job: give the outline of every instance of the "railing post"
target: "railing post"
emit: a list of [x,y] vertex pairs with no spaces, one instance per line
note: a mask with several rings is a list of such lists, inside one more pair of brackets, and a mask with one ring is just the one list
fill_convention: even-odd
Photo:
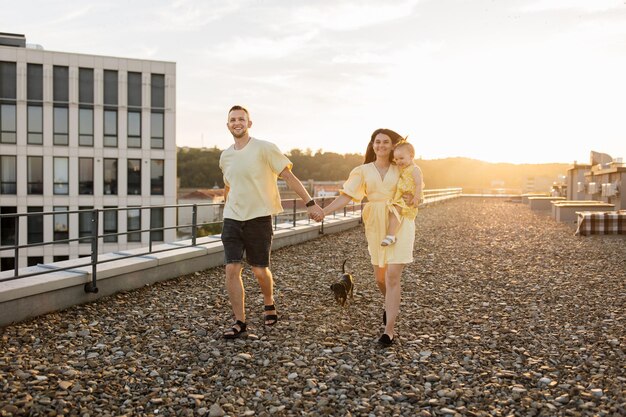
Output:
[[19,222],[20,216],[16,214],[15,221],[15,234],[14,241],[15,245],[14,256],[14,276],[16,277],[18,276],[19,262]]
[[197,205],[193,203],[192,212],[192,245],[196,247],[197,227]]
[[293,227],[296,227],[296,200],[294,197],[293,202]]
[[[321,223],[319,234],[324,234],[324,222],[325,224],[324,218]],[[321,208],[323,209],[325,205],[325,198],[322,198]]]
[[99,210],[95,208],[92,212],[91,225],[91,254],[92,276],[92,281],[84,285],[84,291],[88,293],[98,293],[97,282],[97,274],[98,252],[98,240],[99,218]]

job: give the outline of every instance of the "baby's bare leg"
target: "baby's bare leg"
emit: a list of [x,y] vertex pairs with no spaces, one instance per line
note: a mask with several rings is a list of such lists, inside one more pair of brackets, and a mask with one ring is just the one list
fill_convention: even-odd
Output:
[[[400,219],[398,219],[394,213],[390,213],[389,216],[389,222],[387,231],[387,235],[394,236],[395,236],[399,228],[400,224]],[[402,208],[399,207],[394,205],[399,214],[401,212]]]

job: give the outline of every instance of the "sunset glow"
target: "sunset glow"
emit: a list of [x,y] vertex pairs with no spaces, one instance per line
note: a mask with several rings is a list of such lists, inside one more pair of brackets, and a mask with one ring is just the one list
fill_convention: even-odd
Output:
[[318,0],[304,2],[235,0],[227,2],[198,1],[73,2],[2,2],[1,31],[25,34],[28,43],[39,44],[49,50],[163,60],[177,62],[177,146],[226,148],[233,140],[225,126],[227,109],[235,103],[248,107],[254,124],[251,134],[275,142],[285,153],[294,148],[363,154],[371,131],[384,126],[409,136],[419,156],[428,159],[460,156],[495,162],[559,162],[588,161],[591,149],[626,158],[626,53],[626,4],[621,0],[544,0],[470,1],[454,0],[344,1]]

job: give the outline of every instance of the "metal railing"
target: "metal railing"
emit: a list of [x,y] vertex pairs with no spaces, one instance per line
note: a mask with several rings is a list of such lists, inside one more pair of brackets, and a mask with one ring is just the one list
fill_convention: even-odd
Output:
[[[12,242],[0,246],[0,252],[13,252],[14,258],[13,277],[0,278],[0,282],[86,267],[91,267],[92,280],[84,286],[85,292],[97,293],[97,265],[120,260],[197,246],[197,238],[221,233],[222,219],[210,222],[198,222],[198,212],[200,207],[218,207],[218,211],[223,207],[223,203],[203,203],[197,204],[162,205],[139,207],[130,207],[21,213],[0,214],[0,222],[4,225],[7,220],[13,220],[13,228],[8,239],[4,229],[1,238]],[[57,267],[31,272],[20,273],[19,262],[20,251],[35,247],[64,244],[68,244],[74,242],[88,244],[90,249],[89,261],[62,267]],[[100,224],[103,224],[105,213],[114,212],[117,220],[120,212],[126,212],[132,210],[141,210],[141,218],[147,209],[151,216],[151,209],[163,209],[163,219],[166,219],[165,210],[177,210],[192,209],[192,223],[179,225],[152,227],[145,229],[136,229],[119,232],[100,233]],[[29,217],[59,216],[67,215],[65,225],[70,225],[70,216],[89,215],[90,227],[89,233],[70,238],[65,238],[48,241],[42,240],[25,244],[20,241],[20,230],[28,221]],[[100,259],[101,246],[110,239],[116,241],[119,236],[139,235],[143,237],[145,233],[149,234],[147,251],[130,254],[124,254],[111,259]],[[297,227],[298,222],[311,223],[303,202],[299,199],[283,199],[282,202],[285,212],[274,216],[274,230]],[[154,250],[152,245],[156,242],[170,243],[182,241],[178,239],[167,242],[157,237],[169,230],[178,231],[191,228],[191,233],[182,240],[190,240],[189,244],[178,244],[174,247]],[[448,189],[425,190],[423,205],[461,196],[462,188],[446,188]],[[343,208],[341,212],[332,214],[332,218],[353,216],[362,213],[363,203],[352,203]],[[316,197],[316,202],[323,208],[336,197]],[[324,222],[320,222],[319,234],[324,234]],[[214,229],[212,234],[201,229],[207,226]],[[74,223],[80,225],[80,219]]]
[[[223,207],[223,203],[203,203],[197,204],[162,205],[152,206],[56,211],[0,214],[0,222],[4,225],[7,221],[13,221],[13,230],[9,230],[8,237],[6,230],[2,230],[2,239],[6,244],[0,245],[0,253],[12,252],[14,259],[13,277],[0,278],[0,282],[86,267],[91,267],[92,280],[85,285],[85,292],[97,293],[97,265],[109,262],[132,258],[189,247],[194,247],[198,245],[197,241],[201,228],[208,226],[213,227],[218,235],[221,231],[222,219],[210,222],[198,222],[198,210],[202,207]],[[192,209],[192,218],[191,223],[181,225],[152,227],[145,229],[135,229],[122,232],[104,233],[99,232],[105,213],[113,211],[118,219],[118,213],[133,210],[141,210],[143,219],[143,210],[151,213],[151,209],[175,210],[186,209]],[[90,250],[89,261],[74,263],[70,266],[50,268],[45,270],[31,271],[20,273],[19,262],[21,251],[31,248],[52,245],[68,244],[74,242],[89,245]],[[20,229],[26,225],[29,217],[41,216],[42,220],[46,216],[64,216],[68,216],[64,224],[69,225],[71,216],[89,215],[89,220],[91,224],[90,233],[75,237],[62,238],[50,241],[43,240],[31,243],[21,243],[20,238]],[[110,259],[100,259],[100,249],[107,240],[124,236],[140,234],[142,236],[148,234],[148,249],[139,253],[126,254]],[[283,213],[274,217],[274,228],[296,227],[298,221],[306,220],[310,223],[303,203],[298,199],[286,199],[281,201],[288,214]],[[161,243],[181,242],[177,239],[167,242],[162,239],[155,239],[155,233],[163,234],[168,230],[182,230],[191,228],[191,234],[183,240],[190,240],[189,244],[178,244],[174,247],[154,250],[152,245],[156,242]],[[349,212],[355,213],[360,204],[354,204],[343,209],[343,215],[347,216]],[[314,198],[321,205],[333,199],[327,198]],[[323,221],[320,225],[320,233],[323,233]],[[66,233],[67,229],[61,232]]]

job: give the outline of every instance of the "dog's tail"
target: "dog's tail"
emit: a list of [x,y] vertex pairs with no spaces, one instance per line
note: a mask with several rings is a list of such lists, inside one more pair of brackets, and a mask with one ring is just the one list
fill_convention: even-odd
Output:
[[342,265],[342,274],[345,273],[345,265],[347,261],[347,259],[345,259]]

